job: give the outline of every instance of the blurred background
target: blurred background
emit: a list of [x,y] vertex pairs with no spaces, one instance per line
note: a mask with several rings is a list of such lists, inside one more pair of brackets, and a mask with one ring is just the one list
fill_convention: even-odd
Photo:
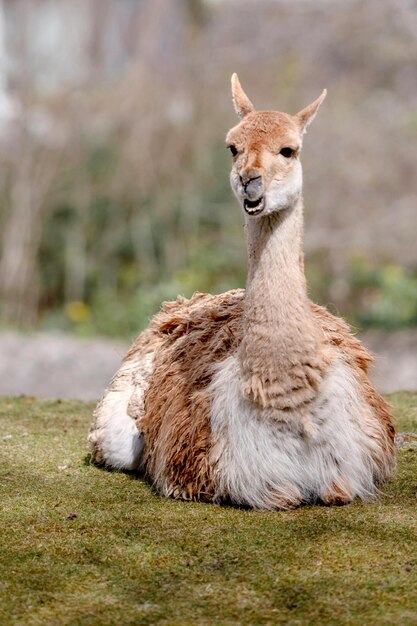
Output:
[[312,299],[347,317],[378,356],[375,377],[384,390],[417,387],[417,4],[416,0],[71,0],[0,0],[0,392],[88,398],[98,397],[131,340],[164,300],[199,291],[217,292],[245,284],[246,261],[242,216],[228,185],[230,159],[223,140],[228,129],[237,122],[230,99],[230,75],[236,70],[255,107],[296,112],[328,88],[328,97],[305,141],[303,159],[305,183],[307,272]]

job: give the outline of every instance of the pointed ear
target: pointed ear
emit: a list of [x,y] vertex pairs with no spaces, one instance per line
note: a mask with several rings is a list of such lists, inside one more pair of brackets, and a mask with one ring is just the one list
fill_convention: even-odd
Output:
[[308,126],[313,120],[316,115],[319,108],[321,104],[325,98],[328,90],[324,89],[321,95],[314,101],[295,115],[295,119],[296,118],[300,126],[302,131],[305,132]]
[[240,118],[244,118],[248,113],[255,111],[255,109],[253,105],[243,90],[240,84],[238,77],[236,73],[234,73],[231,79],[232,91],[232,95],[234,107],[236,112]]

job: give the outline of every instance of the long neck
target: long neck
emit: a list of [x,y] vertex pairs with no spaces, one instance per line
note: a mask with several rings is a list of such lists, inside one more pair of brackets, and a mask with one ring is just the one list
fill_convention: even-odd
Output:
[[[297,294],[303,298],[307,297],[304,272],[300,260],[303,250],[303,205],[300,198],[293,207],[259,219],[246,219],[246,227],[248,259],[248,267],[247,290],[252,293],[262,284],[263,293],[269,298],[277,297],[282,298],[282,291],[287,283],[291,283],[291,291],[297,290]],[[265,286],[269,287],[267,295],[264,290]],[[274,310],[269,309],[269,313],[273,314]]]
[[310,401],[315,395],[324,365],[320,352],[321,336],[309,303],[303,266],[303,204],[300,198],[295,206],[263,218],[248,219],[246,224],[248,255],[248,276],[245,300],[244,333],[239,355],[240,359],[245,394],[264,407],[288,410]]

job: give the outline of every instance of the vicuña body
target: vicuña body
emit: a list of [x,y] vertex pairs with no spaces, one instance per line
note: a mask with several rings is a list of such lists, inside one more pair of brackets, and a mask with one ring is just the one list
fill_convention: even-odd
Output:
[[165,303],[146,330],[137,337],[97,408],[88,441],[93,460],[112,468],[143,471],[163,496],[215,502],[230,502],[262,509],[286,509],[308,502],[343,505],[356,497],[371,498],[395,465],[394,434],[389,407],[370,383],[367,371],[372,358],[350,331],[346,324],[309,300],[303,266],[303,211],[300,155],[303,135],[327,92],[294,116],[279,112],[256,111],[234,75],[232,79],[233,104],[242,121],[227,134],[227,143],[233,155],[231,186],[245,214],[248,255],[247,290],[234,290],[218,295],[196,294],[189,300],[178,298],[176,302]]

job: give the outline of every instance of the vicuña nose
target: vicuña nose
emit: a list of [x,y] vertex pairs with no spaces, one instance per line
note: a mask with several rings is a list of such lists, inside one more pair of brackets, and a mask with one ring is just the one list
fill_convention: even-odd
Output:
[[263,193],[263,189],[262,176],[256,176],[248,179],[246,183],[243,183],[244,191],[245,195],[250,199],[255,199]]
[[244,186],[253,181],[260,181],[262,177],[256,173],[252,172],[248,172],[242,171],[240,174],[240,178],[241,182]]

